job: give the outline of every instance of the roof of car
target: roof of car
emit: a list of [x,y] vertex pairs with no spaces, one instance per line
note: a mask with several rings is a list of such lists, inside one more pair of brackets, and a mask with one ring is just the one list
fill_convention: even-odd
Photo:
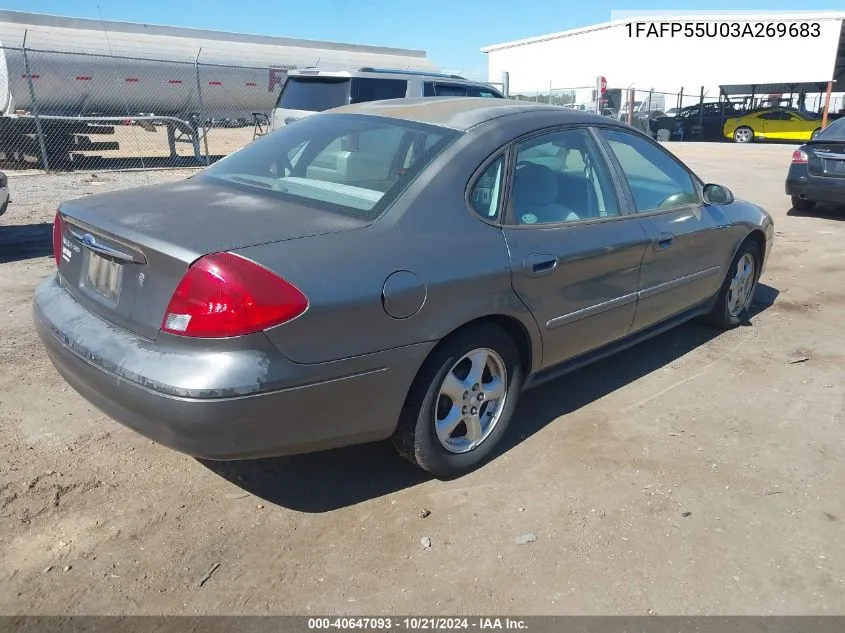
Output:
[[610,119],[593,113],[557,106],[517,100],[476,97],[428,97],[374,101],[338,107],[324,114],[356,114],[389,117],[450,128],[463,131],[492,120],[506,116],[536,112],[557,112],[563,121],[574,123],[607,123]]

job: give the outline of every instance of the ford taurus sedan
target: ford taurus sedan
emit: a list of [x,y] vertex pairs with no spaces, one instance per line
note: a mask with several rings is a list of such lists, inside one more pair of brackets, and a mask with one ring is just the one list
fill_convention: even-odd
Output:
[[402,455],[437,476],[452,478],[487,460],[507,430],[521,391],[700,315],[727,329],[748,318],[754,289],[772,246],[773,220],[762,208],[735,199],[727,187],[704,183],[678,159],[640,132],[605,117],[539,104],[477,98],[432,98],[365,103],[313,115],[262,138],[183,182],[102,194],[61,204],[54,221],[56,272],[36,289],[33,320],[52,361],[70,385],[108,415],[156,441],[193,456],[222,460],[281,455],[391,438]]

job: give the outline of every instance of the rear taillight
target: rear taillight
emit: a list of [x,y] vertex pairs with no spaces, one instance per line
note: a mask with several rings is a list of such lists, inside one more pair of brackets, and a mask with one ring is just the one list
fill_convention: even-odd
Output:
[[308,308],[308,300],[298,288],[265,268],[240,256],[229,253],[217,253],[200,258],[188,270],[176,289],[167,308],[161,330],[173,334],[194,337],[217,338],[245,335],[284,323],[301,315]]
[[62,243],[63,221],[58,210],[54,218],[52,237],[53,241],[53,250],[54,258],[58,268],[60,260],[61,257]]
[[808,163],[808,157],[807,153],[802,150],[798,149],[793,152],[792,157],[792,164],[804,164]]

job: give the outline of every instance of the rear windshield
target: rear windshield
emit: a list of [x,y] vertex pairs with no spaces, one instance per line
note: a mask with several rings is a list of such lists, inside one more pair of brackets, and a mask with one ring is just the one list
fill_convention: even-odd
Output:
[[845,118],[841,118],[832,122],[815,137],[814,141],[825,142],[829,142],[833,141],[840,142],[845,141]]
[[432,160],[460,135],[458,131],[389,118],[357,115],[319,114],[300,120],[254,142],[205,170],[201,176],[226,186],[368,221],[376,219]]
[[278,108],[319,112],[344,105],[349,103],[350,89],[350,78],[297,78],[290,77],[282,89],[277,105]]
[[324,77],[290,77],[281,91],[276,108],[316,112],[320,112],[347,104],[405,97],[407,92],[407,81],[399,79]]

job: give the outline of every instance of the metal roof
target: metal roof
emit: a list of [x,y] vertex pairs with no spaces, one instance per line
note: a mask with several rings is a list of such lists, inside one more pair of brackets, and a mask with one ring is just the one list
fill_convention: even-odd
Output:
[[425,58],[426,51],[385,47],[259,35],[151,24],[69,17],[4,10],[0,10],[0,22],[20,25],[100,31],[122,33],[192,38],[225,42],[234,42],[272,46],[283,46],[393,55],[400,55]]
[[[802,91],[811,92],[825,92],[827,88],[828,80],[812,82],[786,82],[751,84],[720,85],[720,91],[724,94],[729,96],[734,95],[762,95],[774,93],[797,93]],[[835,84],[833,91],[838,90]]]
[[792,13],[780,12],[749,14],[693,14],[663,15],[658,14],[651,17],[635,16],[543,35],[486,46],[479,49],[484,53],[578,35],[585,33],[619,27],[634,22],[712,22],[717,21],[740,22],[752,21],[757,22],[768,22],[820,20],[845,20],[845,11],[811,11],[799,12]]

